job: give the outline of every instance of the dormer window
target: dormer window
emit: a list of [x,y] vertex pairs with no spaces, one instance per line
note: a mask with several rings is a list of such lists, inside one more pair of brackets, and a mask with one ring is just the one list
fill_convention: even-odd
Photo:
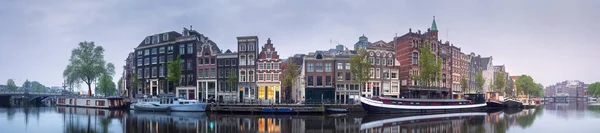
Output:
[[159,43],[159,39],[158,35],[154,35],[152,39],[153,39],[153,44],[155,44]]
[[272,57],[272,53],[270,52],[265,52],[266,56],[267,59],[271,59]]
[[146,43],[144,44],[149,44],[150,42],[150,37],[146,37],[144,41]]
[[169,34],[165,33],[164,35],[163,33],[163,41],[165,41],[169,40]]

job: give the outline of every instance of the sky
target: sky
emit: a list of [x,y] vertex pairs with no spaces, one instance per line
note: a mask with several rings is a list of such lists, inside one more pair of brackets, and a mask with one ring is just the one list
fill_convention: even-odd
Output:
[[287,57],[297,53],[305,53],[332,48],[339,43],[351,49],[361,35],[367,36],[370,42],[383,41],[391,41],[396,34],[399,36],[407,33],[409,29],[426,31],[431,25],[434,15],[439,32],[439,38],[461,48],[464,53],[473,52],[482,56],[492,56],[494,65],[505,65],[508,72],[512,75],[528,74],[536,81],[546,86],[565,80],[580,80],[587,83],[600,81],[600,51],[600,45],[596,39],[600,36],[600,7],[600,0],[538,0],[466,1],[426,0],[412,1],[390,0],[373,1],[365,0],[295,0],[181,0],[175,1],[153,0],[128,1],[122,0],[4,0],[0,6],[0,84],[5,84],[6,79],[14,79],[19,87],[26,79],[38,81],[47,86],[61,86],[63,79],[62,73],[68,63],[72,49],[76,47],[80,41],[92,41],[105,48],[105,60],[117,65],[115,80],[120,78],[127,54],[147,36],[170,31],[182,32],[183,27],[190,27],[210,38],[223,50],[236,48],[236,36],[258,35],[262,46],[269,37],[282,57]]

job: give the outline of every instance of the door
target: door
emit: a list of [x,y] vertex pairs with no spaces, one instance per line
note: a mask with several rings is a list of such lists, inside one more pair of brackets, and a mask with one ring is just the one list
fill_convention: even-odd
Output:
[[244,99],[244,92],[245,91],[241,90],[239,92],[239,100],[240,102],[244,102],[243,97]]

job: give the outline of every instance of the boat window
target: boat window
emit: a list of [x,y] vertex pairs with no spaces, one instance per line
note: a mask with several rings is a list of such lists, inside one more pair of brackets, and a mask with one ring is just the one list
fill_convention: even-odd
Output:
[[415,103],[411,102],[409,103],[412,105]]
[[420,102],[416,102],[417,105],[420,105]]
[[390,103],[395,104],[398,102],[393,101]]

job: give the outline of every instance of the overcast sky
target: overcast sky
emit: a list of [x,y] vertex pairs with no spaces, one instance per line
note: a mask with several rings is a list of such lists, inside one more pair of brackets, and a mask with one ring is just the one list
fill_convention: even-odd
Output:
[[26,79],[38,81],[48,86],[60,86],[63,80],[62,74],[70,56],[70,51],[83,41],[93,41],[105,48],[105,59],[117,66],[115,80],[121,76],[125,58],[146,36],[169,31],[181,32],[183,28],[192,25],[194,29],[207,36],[219,45],[222,50],[235,49],[236,36],[258,35],[262,46],[269,37],[281,55],[285,57],[298,53],[306,53],[321,49],[333,48],[338,42],[351,49],[363,33],[372,42],[380,40],[391,41],[395,34],[402,35],[410,29],[426,31],[435,15],[440,38],[462,48],[463,53],[474,52],[483,56],[493,56],[494,65],[505,64],[508,72],[512,75],[528,74],[545,86],[561,81],[578,79],[587,83],[600,81],[600,45],[597,40],[600,35],[600,12],[598,0],[581,1],[575,0],[550,0],[454,1],[407,1],[391,0],[387,1],[307,0],[210,0],[165,1],[161,0],[50,0],[4,0],[0,6],[0,85],[12,77],[19,87]]

